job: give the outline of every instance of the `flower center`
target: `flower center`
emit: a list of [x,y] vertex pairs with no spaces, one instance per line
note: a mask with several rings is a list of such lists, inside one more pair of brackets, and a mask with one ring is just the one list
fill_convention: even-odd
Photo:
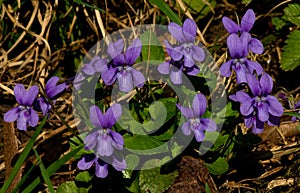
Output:
[[191,125],[193,130],[197,130],[199,128],[200,124],[200,119],[198,118],[192,118],[194,119],[190,119]]

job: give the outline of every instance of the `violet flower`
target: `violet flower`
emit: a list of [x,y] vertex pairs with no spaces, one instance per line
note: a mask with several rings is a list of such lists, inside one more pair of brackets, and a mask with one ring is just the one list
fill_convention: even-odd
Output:
[[205,136],[204,132],[206,131],[211,132],[216,131],[217,127],[216,123],[210,119],[208,118],[202,118],[201,116],[205,113],[207,105],[206,99],[204,95],[202,94],[196,94],[193,100],[192,107],[193,108],[190,108],[184,107],[178,104],[176,105],[187,120],[181,127],[182,131],[185,135],[190,135],[192,130],[193,131],[195,135],[195,139],[199,142],[203,141]]
[[7,112],[4,115],[4,121],[8,122],[12,122],[17,121],[17,129],[27,131],[27,127],[28,123],[31,127],[35,127],[38,123],[38,119],[39,119],[37,112],[32,108],[33,102],[37,95],[39,91],[39,87],[35,85],[31,87],[27,92],[23,84],[17,84],[14,88],[14,94],[17,101],[19,105],[11,109]]
[[34,106],[35,110],[42,111],[43,116],[45,116],[51,109],[52,105],[55,105],[56,100],[61,93],[66,89],[66,84],[65,82],[57,85],[58,81],[59,81],[59,77],[55,76],[52,76],[47,82],[45,87],[45,91],[46,97],[40,97],[34,101]]
[[253,133],[259,133],[263,131],[264,122],[266,122],[270,125],[279,125],[280,120],[279,119],[283,114],[283,108],[281,104],[276,97],[270,95],[273,86],[273,82],[271,77],[266,73],[261,76],[259,80],[253,75],[249,73],[246,74],[248,85],[251,91],[250,95],[243,91],[239,91],[235,94],[229,96],[231,100],[241,103],[240,110],[241,114],[246,117],[244,121],[247,128],[252,128]]
[[[108,173],[108,164],[104,162],[104,161],[100,159],[94,154],[86,154],[88,155],[84,155],[81,160],[77,163],[77,167],[81,170],[86,170],[90,168],[94,163],[95,165],[95,173],[98,178],[103,178],[107,177]],[[119,171],[121,171],[125,170],[127,166],[125,160],[120,161],[115,158],[113,158],[113,162],[112,164],[115,169]]]
[[194,66],[196,61],[197,62],[201,62],[204,60],[205,56],[204,50],[200,47],[195,45],[197,26],[194,20],[187,18],[184,22],[182,27],[177,24],[173,22],[171,22],[168,26],[168,30],[172,35],[175,39],[179,41],[181,45],[174,48],[171,47],[167,41],[165,41],[167,48],[168,53],[170,56],[174,61],[178,61],[184,58],[184,66],[190,68]]
[[222,22],[226,30],[231,34],[230,37],[233,34],[246,34],[250,35],[250,38],[247,43],[247,49],[248,49],[254,53],[259,54],[261,54],[262,53],[264,49],[262,44],[258,39],[254,38],[251,37],[250,33],[249,33],[253,26],[255,22],[255,15],[253,10],[252,9],[248,9],[242,18],[241,23],[239,26],[236,22],[225,16],[222,18]]
[[258,75],[260,75],[263,73],[263,69],[261,65],[258,63],[247,59],[248,52],[247,47],[247,43],[250,36],[249,34],[242,34],[240,38],[237,34],[233,34],[228,37],[227,42],[227,43],[229,50],[230,55],[232,59],[231,59],[223,64],[220,68],[221,75],[226,77],[230,77],[233,69],[236,73],[237,83],[247,82],[246,75],[247,72],[254,73],[255,70]]
[[91,133],[86,136],[84,141],[85,143],[85,149],[90,150],[94,150],[97,156],[112,156],[114,149],[123,150],[124,141],[123,137],[118,133],[110,129],[115,125],[115,124],[120,117],[122,113],[122,109],[120,104],[114,104],[107,110],[104,115],[96,105],[90,107],[90,119],[91,123],[95,126],[95,130]]
[[140,39],[135,39],[127,49],[124,53],[123,51],[124,47],[124,43],[122,39],[117,41],[109,44],[107,53],[109,54],[112,60],[102,72],[101,76],[106,85],[113,85],[115,81],[118,80],[119,89],[124,92],[128,92],[132,90],[134,86],[141,88],[144,86],[145,78],[142,73],[136,70],[132,67],[135,62],[139,56],[142,48],[142,44]]

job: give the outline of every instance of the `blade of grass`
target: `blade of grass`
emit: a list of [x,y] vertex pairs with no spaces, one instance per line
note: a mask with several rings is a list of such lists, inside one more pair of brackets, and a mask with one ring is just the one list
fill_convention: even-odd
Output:
[[[83,148],[84,144],[81,144],[79,147],[73,150],[60,159],[52,163],[46,170],[47,171],[49,176],[53,175],[63,164],[69,160],[79,151]],[[31,184],[22,191],[22,193],[31,193],[35,187],[39,185],[41,181],[40,177],[37,177]]]
[[45,116],[41,123],[37,128],[35,132],[32,137],[26,145],[24,149],[12,170],[10,175],[8,179],[5,182],[3,186],[0,191],[0,193],[6,193],[7,191],[7,190],[14,179],[16,175],[21,168],[23,164],[31,150],[34,144],[36,139],[41,131],[47,119]]
[[300,117],[300,113],[292,112],[284,112],[285,115],[293,116]]
[[84,5],[93,9],[96,9],[100,11],[105,12],[104,10],[95,6],[93,6],[80,0],[72,0],[76,3],[79,4]]
[[54,189],[51,181],[47,171],[46,170],[42,161],[38,153],[34,147],[33,150],[37,159],[38,160],[41,173],[44,180],[47,185],[48,189],[50,193],[55,193],[55,190]]
[[182,23],[177,14],[173,12],[169,6],[162,0],[149,0],[149,2],[153,5],[155,5],[165,14],[174,22],[180,25],[182,25]]

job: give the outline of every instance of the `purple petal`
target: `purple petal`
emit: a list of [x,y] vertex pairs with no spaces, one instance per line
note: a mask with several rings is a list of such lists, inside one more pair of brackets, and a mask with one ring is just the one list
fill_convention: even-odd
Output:
[[239,35],[233,34],[231,34],[227,39],[227,43],[229,51],[231,57],[235,59],[237,58],[241,58],[245,57],[244,54],[244,50],[243,50],[244,48],[242,44],[241,39],[237,36]]
[[42,97],[40,97],[36,100],[37,102],[38,107],[36,108],[37,107],[33,107],[38,111],[42,111],[43,116],[45,116],[51,109],[51,105]]
[[123,70],[119,73],[118,78],[118,83],[120,91],[127,92],[131,91],[133,88],[133,78],[131,73],[129,72],[131,71]]
[[104,70],[107,65],[107,60],[105,59],[101,59],[99,58],[101,57],[97,56],[92,60],[95,60],[93,64],[94,69],[95,71],[100,73]]
[[113,62],[115,66],[125,66],[126,64],[126,60],[125,56],[126,55],[121,54],[117,55],[117,56],[113,58]]
[[169,74],[170,72],[170,63],[169,62],[165,62],[161,64],[158,66],[158,71],[162,74]]
[[89,134],[85,137],[84,141],[85,145],[85,149],[87,150],[91,150],[96,146],[97,142],[97,138],[99,134],[98,135],[98,131],[96,131],[94,132]]
[[102,129],[108,126],[106,116],[104,116],[98,106],[94,105],[90,107],[90,120],[93,125],[98,129]]
[[101,76],[106,85],[110,85],[114,84],[115,80],[116,82],[117,75],[119,71],[118,72],[118,68],[111,68],[109,69],[108,69],[102,72]]
[[280,124],[280,117],[273,116],[271,113],[269,116],[268,125],[273,126],[279,126]]
[[107,52],[110,57],[111,55],[112,60],[113,59],[117,56],[120,55],[123,50],[124,46],[124,42],[123,39],[121,39],[117,41],[113,43],[113,42],[110,43],[107,49]]
[[246,101],[245,101],[241,104],[240,109],[241,114],[245,116],[248,116],[249,115],[254,111],[253,104],[252,100],[248,100]]
[[182,71],[180,70],[174,71],[172,70],[170,74],[170,78],[172,82],[172,83],[177,84],[181,84],[182,82]]
[[56,86],[56,85],[60,78],[56,76],[54,76],[50,78],[47,82],[45,88],[46,92],[50,89]]
[[93,154],[87,154],[89,155],[84,155],[81,160],[77,163],[77,167],[81,170],[86,170],[90,168],[97,159],[95,155]]
[[195,136],[196,141],[201,142],[203,141],[205,136],[204,135],[204,131],[200,130],[202,131],[198,130],[194,130]]
[[257,119],[253,122],[255,123],[252,129],[252,132],[255,134],[259,134],[263,132],[264,128],[264,122],[263,122],[258,119]]
[[171,22],[171,24],[170,22],[168,26],[168,30],[172,35],[173,37],[181,43],[185,43],[185,39],[182,29],[182,27],[177,24],[173,22]]
[[194,66],[195,64],[194,60],[192,59],[190,55],[185,54],[184,57],[184,66],[188,68],[190,68]]
[[193,110],[190,108],[184,107],[178,104],[176,105],[186,119],[190,119],[195,117]]
[[181,60],[184,55],[183,53],[184,49],[184,47],[185,46],[182,45],[178,46],[172,49],[172,51],[169,51],[169,54],[172,60],[173,59],[174,61],[178,61]]
[[24,111],[21,111],[17,120],[17,127],[19,130],[23,130],[26,131],[27,129],[27,124],[29,117],[30,119],[29,112],[26,110],[22,110]]
[[261,77],[259,82],[260,84],[261,89],[262,93],[260,93],[264,96],[265,96],[271,93],[273,86],[273,81],[271,77],[271,76],[266,73],[264,73]]
[[246,59],[245,62],[247,65],[247,69],[248,67],[249,72],[253,74],[254,72],[255,70],[257,74],[257,75],[261,75],[263,73],[263,69],[262,67],[259,63],[252,61]]
[[202,126],[204,130],[210,132],[216,131],[217,130],[217,126],[215,122],[208,118],[201,118],[200,122],[201,124],[201,128]]
[[17,120],[19,116],[20,110],[18,105],[17,107],[15,107],[11,109],[4,114],[4,121],[7,122],[13,122]]
[[246,127],[249,128],[251,128],[253,125],[253,120],[254,122],[253,117],[253,116],[248,117],[250,118],[244,118],[244,122]]
[[188,135],[192,134],[191,133],[191,129],[190,128],[191,126],[190,121],[186,121],[186,122],[182,124],[181,129],[183,133],[183,134]]
[[30,115],[29,122],[28,122],[31,127],[35,127],[38,123],[39,118],[37,112],[31,108],[29,110]]
[[106,127],[108,128],[112,128],[114,124],[115,125],[117,121],[121,116],[122,114],[122,108],[120,104],[115,103],[115,104],[112,105],[106,112],[103,119],[105,119],[105,120],[107,123]]
[[233,21],[229,18],[225,16],[225,17],[222,18],[222,21],[223,25],[228,32],[232,34],[234,33],[238,33],[240,30],[240,26]]
[[259,102],[257,107],[258,111],[258,119],[263,122],[267,121],[269,118],[269,111],[268,106],[267,104],[263,102]]
[[100,163],[97,161],[96,160],[95,175],[99,178],[103,178],[107,177],[108,173],[108,164],[107,164],[102,161]]
[[261,89],[259,85],[259,81],[257,79],[253,74],[247,73],[246,75],[248,86],[249,86],[251,90],[253,95],[256,96],[260,96],[261,94]]
[[139,56],[141,52],[142,48],[142,44],[140,39],[138,38],[134,40],[133,41],[129,47],[128,48],[125,54],[126,61],[127,65],[130,65],[134,63]]
[[192,106],[193,108],[194,116],[199,116],[199,117],[203,115],[205,113],[207,105],[206,99],[204,95],[200,93],[198,94],[196,94],[193,100]]
[[116,149],[121,150],[122,150],[124,145],[124,140],[122,136],[121,134],[120,136],[120,134],[116,132],[111,130],[110,133],[110,137],[111,135],[113,142],[112,140],[112,144]]
[[269,106],[269,113],[273,115],[274,116],[281,117],[283,114],[284,110],[281,104],[277,99],[276,97],[269,95],[266,100]]
[[23,105],[30,106],[32,106],[33,102],[35,99],[39,91],[39,87],[36,85],[35,85],[31,87],[28,91],[23,94],[22,99]]
[[113,158],[113,163],[112,164],[114,168],[118,171],[122,171],[126,169],[127,165],[125,159],[124,159],[121,161],[120,161],[115,158]]
[[86,64],[82,67],[82,71],[86,74],[91,76],[95,74],[95,71],[93,67],[89,64]]
[[61,94],[66,88],[66,83],[61,83],[63,84],[60,84],[56,86],[49,89],[46,93],[50,99],[55,99],[57,95]]
[[253,26],[255,22],[255,15],[253,10],[252,9],[248,9],[242,18],[241,23],[241,27],[242,31],[249,32]]
[[[239,68],[241,69],[235,70],[236,74],[236,78],[237,84],[245,83],[247,82],[246,73],[244,69],[243,68]],[[243,66],[245,65],[243,64],[242,64]]]
[[23,105],[23,97],[26,92],[26,90],[23,84],[17,84],[14,88],[14,94],[16,99],[18,103]]
[[254,38],[252,38],[248,45],[249,46],[249,50],[253,52],[254,53],[258,54],[262,54],[264,50],[263,44],[258,39]]
[[138,87],[138,88],[142,88],[146,80],[145,79],[144,75],[140,72],[132,68],[131,67],[132,78],[133,76],[133,81],[134,85]]
[[112,140],[110,136],[106,134],[102,134],[97,137],[98,144],[97,145],[97,153],[101,156],[110,156],[114,153],[113,152]]
[[197,30],[197,26],[195,21],[189,18],[188,18],[184,21],[182,29],[184,33],[185,39],[188,42],[194,42],[195,40]]
[[220,68],[220,72],[222,76],[226,77],[230,77],[232,73],[231,68],[231,66],[233,62],[233,60],[228,60],[230,61],[226,62],[223,64],[222,65]]
[[204,51],[201,47],[197,46],[192,46],[192,56],[193,60],[200,62],[201,62],[205,59],[205,55]]
[[237,91],[236,94],[230,95],[229,98],[234,101],[243,103],[247,101],[250,101],[251,99],[251,97],[246,93],[242,91]]

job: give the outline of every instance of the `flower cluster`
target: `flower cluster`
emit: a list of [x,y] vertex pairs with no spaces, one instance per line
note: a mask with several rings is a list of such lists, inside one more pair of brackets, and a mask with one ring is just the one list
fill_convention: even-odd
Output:
[[254,61],[247,59],[248,54],[250,49],[254,53],[261,54],[263,51],[263,46],[261,42],[256,38],[252,38],[249,32],[253,26],[255,21],[255,16],[253,10],[249,9],[242,18],[241,25],[236,24],[236,23],[227,17],[223,17],[222,21],[225,28],[230,34],[227,39],[227,43],[231,59],[220,67],[220,71],[223,76],[227,77],[231,77],[231,70],[235,71],[238,84],[243,82],[247,82],[246,77],[246,73],[252,73],[256,72],[259,76],[263,73],[263,69],[260,64]]
[[58,85],[59,77],[55,76],[50,78],[46,84],[45,91],[45,95],[40,95],[42,97],[36,98],[39,92],[39,87],[36,85],[32,86],[27,92],[23,84],[17,84],[14,88],[14,94],[17,101],[19,105],[13,108],[4,114],[4,121],[8,122],[12,122],[17,121],[17,129],[26,131],[28,126],[35,127],[38,123],[39,118],[36,111],[41,111],[44,117],[50,112],[52,105],[54,105],[56,100],[61,93],[66,89],[66,83],[62,83]]
[[261,54],[263,51],[263,45],[258,39],[252,38],[249,32],[255,23],[255,16],[253,10],[249,9],[242,18],[240,26],[227,17],[223,17],[222,21],[225,28],[230,34],[227,39],[227,43],[231,59],[223,64],[220,68],[220,71],[223,76],[227,77],[231,76],[232,70],[234,70],[236,74],[236,80],[238,84],[246,82],[250,89],[249,94],[243,91],[239,91],[235,94],[228,96],[232,100],[241,103],[240,107],[240,111],[244,118],[244,123],[247,128],[252,128],[252,132],[256,134],[263,132],[265,122],[270,125],[279,125],[281,117],[283,113],[283,107],[276,97],[270,95],[273,87],[273,79],[265,72],[260,64],[254,61],[247,59],[248,53],[250,51],[257,54]]
[[196,63],[201,62],[205,59],[205,54],[203,49],[195,44],[197,27],[196,23],[191,19],[187,18],[184,22],[182,27],[175,23],[171,22],[168,27],[169,32],[173,35],[172,36],[181,44],[175,47],[172,47],[167,40],[165,40],[166,50],[171,59],[163,63],[158,66],[158,71],[162,74],[170,74],[171,81],[175,84],[182,84],[182,74],[184,73],[190,75],[195,75],[199,74],[200,70]]
[[84,141],[86,150],[93,150],[94,154],[90,154],[84,155],[77,165],[80,170],[84,170],[89,169],[95,162],[96,168],[96,176],[100,178],[105,178],[108,174],[108,164],[103,161],[101,157],[111,158],[113,161],[112,165],[116,170],[121,171],[126,168],[126,163],[124,159],[120,160],[114,154],[114,150],[122,150],[124,145],[124,140],[122,136],[118,133],[112,130],[112,128],[115,124],[122,114],[122,109],[120,104],[114,104],[107,110],[105,114],[102,114],[101,110],[95,105],[90,107],[90,119],[91,123],[96,127],[91,133],[86,136]]
[[124,48],[125,44],[122,38],[115,42],[112,42],[108,45],[107,52],[110,58],[102,58],[102,59],[98,56],[94,57],[89,63],[85,64],[82,68],[82,72],[78,73],[74,81],[74,86],[76,90],[79,90],[81,83],[86,77],[95,75],[95,73],[99,73],[102,79],[106,85],[113,85],[117,80],[120,91],[127,92],[131,91],[134,86],[141,88],[144,86],[145,78],[142,73],[134,69],[133,66],[141,53],[142,45],[141,40],[138,38],[134,40],[125,51]]

